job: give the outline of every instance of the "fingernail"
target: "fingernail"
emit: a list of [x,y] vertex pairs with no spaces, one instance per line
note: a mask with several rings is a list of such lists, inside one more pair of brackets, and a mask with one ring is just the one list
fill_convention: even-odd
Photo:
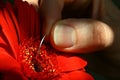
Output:
[[58,24],[55,26],[54,33],[54,39],[53,37],[55,45],[62,48],[67,48],[71,47],[75,44],[76,40],[76,34],[74,28],[70,27],[72,26],[65,25],[61,23],[62,24]]

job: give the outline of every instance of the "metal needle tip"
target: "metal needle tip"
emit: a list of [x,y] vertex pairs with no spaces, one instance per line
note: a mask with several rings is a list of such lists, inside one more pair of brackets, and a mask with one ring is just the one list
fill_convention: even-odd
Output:
[[45,40],[46,35],[44,35],[40,42],[38,50],[38,55],[40,53],[40,49],[42,45],[44,40]]

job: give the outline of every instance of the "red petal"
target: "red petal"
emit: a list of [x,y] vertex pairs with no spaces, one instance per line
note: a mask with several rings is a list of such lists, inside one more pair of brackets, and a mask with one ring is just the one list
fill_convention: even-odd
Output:
[[15,72],[9,72],[2,74],[2,78],[1,76],[2,80],[29,80],[23,76],[22,73],[18,72],[17,73]]
[[3,79],[1,80],[26,80],[24,76],[23,77],[23,73],[21,71],[21,67],[20,66],[14,58],[11,58],[13,57],[8,54],[10,52],[6,52],[6,50],[4,50],[1,46],[0,48],[0,71],[2,75],[2,77]]
[[40,22],[41,24],[40,17],[39,15],[41,14],[36,13],[35,16],[35,36],[39,36],[40,37],[41,32],[40,31],[41,27]]
[[[16,27],[14,21],[13,21],[13,16],[15,18],[15,15],[14,14],[12,16],[11,13],[13,13],[13,11],[12,11],[12,6],[10,5],[10,3],[7,3],[5,8],[4,8],[4,15],[9,26],[9,27],[11,29],[11,33],[13,33],[14,38],[15,42],[17,42],[17,45],[18,45],[17,31],[16,31]],[[12,12],[10,13],[10,12]],[[10,12],[9,11],[10,11]],[[15,34],[16,33],[16,34]]]
[[28,8],[29,10],[28,5],[25,1],[24,3],[20,1],[18,1],[16,0],[15,5],[17,9],[17,13],[19,25],[20,33],[21,38],[22,42],[25,38],[28,38],[30,34],[29,35],[30,31],[29,24],[30,24],[28,16],[29,16],[29,14],[28,10],[29,12]]
[[17,6],[18,19],[20,27],[20,34],[22,39],[20,40],[24,41],[22,40],[35,36],[36,38],[36,32],[37,34],[39,30],[40,32],[39,28],[40,28],[39,18],[38,20],[39,16],[37,16],[38,14],[36,10],[35,12],[35,8],[31,5],[30,6],[27,2],[17,1],[15,3],[16,8]]
[[14,58],[8,54],[10,52],[5,52],[7,51],[2,48],[0,48],[0,72],[12,70],[16,69],[20,70],[20,66]]
[[58,62],[58,66],[59,66],[61,71],[63,72],[67,71],[71,71],[75,70],[82,69],[87,65],[87,62],[79,57],[74,56],[76,57],[72,56],[74,57],[72,57],[58,56],[57,58]]
[[[9,44],[12,51],[13,51],[11,55],[16,58],[16,54],[14,53],[16,53],[15,46],[17,48],[18,47],[17,43],[18,44],[16,40],[14,40],[15,35],[13,35],[17,33],[12,33],[12,32],[14,28],[14,26],[10,26],[8,25],[6,20],[5,19],[4,15],[6,15],[6,14],[3,15],[2,11],[0,11],[0,15],[1,21],[0,20],[1,30],[3,34],[1,34],[2,36],[5,35],[5,39],[8,43],[8,46]],[[10,19],[7,15],[6,17],[7,18],[9,18]],[[9,21],[8,21],[8,22],[12,23]]]
[[[7,28],[9,28],[11,36],[10,34],[11,38],[12,38],[11,42],[12,42],[12,44],[15,50],[15,53],[18,53],[18,44],[19,42],[18,41],[19,41],[19,39],[17,33],[18,33],[18,30],[16,30],[16,27],[12,17],[13,18],[9,12],[10,11],[13,13],[13,11],[11,10],[12,9],[12,6],[8,2],[5,8],[4,8],[4,16],[6,19],[5,18],[6,22],[8,24],[8,26],[6,26]],[[8,10],[10,10],[8,11]],[[11,9],[10,8],[11,8]],[[13,15],[14,16],[14,15]],[[15,18],[15,17],[14,17]],[[5,26],[4,26],[5,27]],[[7,36],[8,36],[8,35]]]
[[14,23],[15,27],[19,41],[21,40],[19,38],[20,38],[20,34],[18,22],[14,12],[13,9],[12,5],[10,3],[6,3],[6,7],[8,11],[11,16],[12,20]]
[[58,80],[94,80],[94,78],[90,75],[87,73],[83,71],[73,71],[75,72],[65,73],[61,74],[61,78]]
[[35,11],[33,6],[32,5],[28,6],[30,7],[30,14],[29,12],[30,16],[29,15],[30,18],[30,22],[31,34],[32,38],[35,34]]

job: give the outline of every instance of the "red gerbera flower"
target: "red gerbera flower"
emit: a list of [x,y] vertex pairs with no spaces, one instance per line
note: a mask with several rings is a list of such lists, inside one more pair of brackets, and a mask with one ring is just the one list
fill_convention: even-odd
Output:
[[92,78],[89,74],[88,75],[85,71],[84,67],[86,66],[87,62],[80,58],[75,56],[61,55],[61,53],[51,48],[50,45],[46,44],[47,45],[42,45],[41,50],[40,48],[40,53],[37,53],[38,49],[38,48],[40,41],[38,40],[29,39],[24,42],[23,43],[20,48],[21,48],[20,55],[18,57],[19,60],[18,61],[22,66],[22,70],[24,74],[26,77],[31,79],[32,80],[36,79],[41,80],[92,80]]
[[8,2],[6,5],[3,9],[0,9],[0,54],[0,76],[1,80],[93,80],[93,78],[87,73],[86,73],[84,68],[87,64],[87,62],[79,57],[75,56],[63,55],[62,52],[59,52],[53,49],[48,43],[42,45],[39,53],[37,52],[40,41],[41,40],[36,39],[36,36],[39,36],[40,32],[40,25],[39,21],[40,22],[38,13],[34,10],[33,6],[25,2],[24,3],[18,0],[19,1],[15,2],[15,7],[11,6]]

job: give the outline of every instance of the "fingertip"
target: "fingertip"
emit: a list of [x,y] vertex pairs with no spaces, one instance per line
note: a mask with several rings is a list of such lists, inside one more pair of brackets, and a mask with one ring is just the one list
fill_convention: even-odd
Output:
[[[108,47],[108,46],[112,45],[112,44],[114,40],[114,33],[110,26],[102,22],[98,22],[99,25],[96,27],[96,31],[97,29],[100,35],[101,33],[102,41],[101,39],[102,42],[100,43],[103,43],[104,47]],[[101,28],[101,29],[100,30],[100,28]]]

